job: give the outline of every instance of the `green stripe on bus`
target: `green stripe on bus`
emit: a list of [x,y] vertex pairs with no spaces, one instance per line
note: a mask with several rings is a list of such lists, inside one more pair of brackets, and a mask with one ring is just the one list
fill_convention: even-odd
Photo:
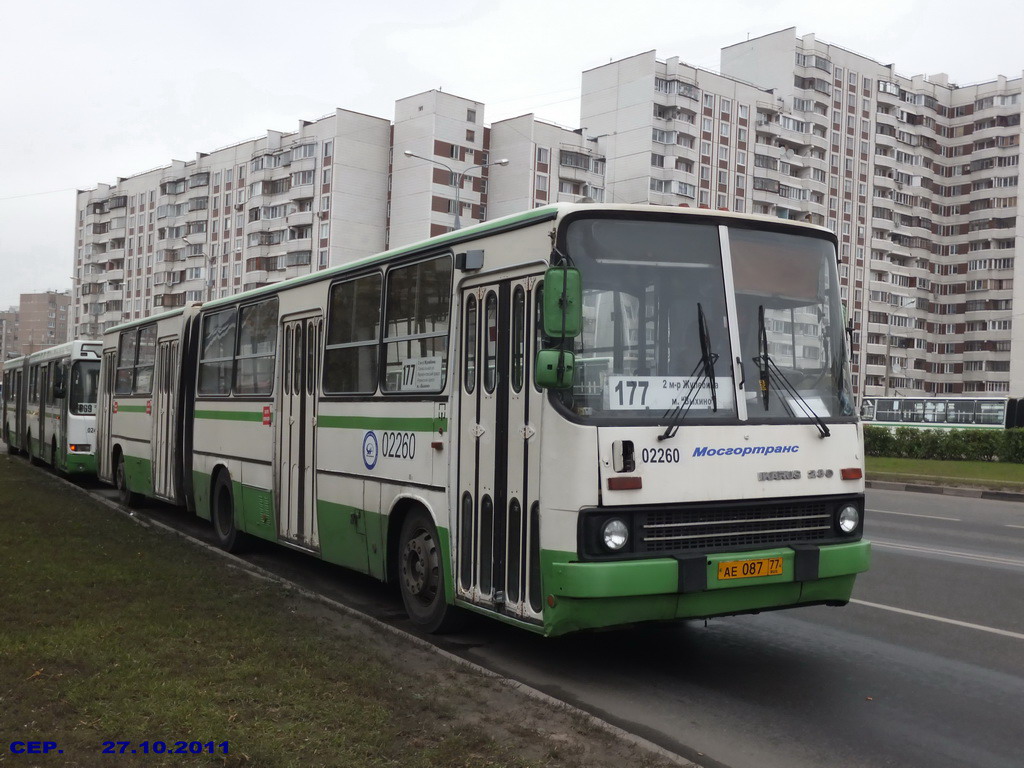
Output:
[[196,410],[194,413],[196,419],[224,420],[233,421],[262,422],[264,418],[263,412],[241,411]]
[[324,428],[339,428],[371,430],[375,429],[399,431],[432,432],[436,430],[447,430],[449,421],[445,418],[437,419],[432,418],[355,416],[319,416],[318,425]]
[[120,413],[124,412],[127,413],[146,413],[148,407],[144,405],[119,405],[117,407],[117,412]]

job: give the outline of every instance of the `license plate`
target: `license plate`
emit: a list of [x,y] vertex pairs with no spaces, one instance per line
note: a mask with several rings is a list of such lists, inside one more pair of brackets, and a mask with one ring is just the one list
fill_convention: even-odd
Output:
[[720,562],[718,566],[718,579],[722,580],[773,576],[783,574],[783,557],[766,558]]

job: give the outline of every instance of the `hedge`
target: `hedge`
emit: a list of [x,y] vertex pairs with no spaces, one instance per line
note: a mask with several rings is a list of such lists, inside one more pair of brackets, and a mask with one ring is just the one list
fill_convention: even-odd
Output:
[[999,430],[995,429],[921,429],[909,427],[899,427],[894,430],[883,427],[864,425],[865,455],[883,457],[925,459],[979,461],[997,461],[1013,463],[1024,463],[1024,429]]

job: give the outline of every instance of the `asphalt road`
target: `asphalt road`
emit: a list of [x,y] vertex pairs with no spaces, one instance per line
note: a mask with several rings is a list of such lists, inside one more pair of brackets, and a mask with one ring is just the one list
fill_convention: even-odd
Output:
[[[584,709],[703,765],[737,768],[920,767],[1021,768],[1024,759],[1024,504],[925,494],[869,490],[866,537],[874,542],[873,569],[859,578],[854,602],[843,608],[814,607],[759,615],[640,627],[547,640],[497,623],[479,620],[459,636],[432,638],[439,646]],[[265,546],[248,557],[260,565],[409,631],[397,592],[372,580],[276,547]],[[152,504],[145,512],[210,541],[209,527],[179,511]]]

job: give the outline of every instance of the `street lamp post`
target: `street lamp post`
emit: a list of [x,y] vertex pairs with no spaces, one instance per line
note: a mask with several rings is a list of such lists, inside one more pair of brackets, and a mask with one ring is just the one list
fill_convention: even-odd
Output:
[[411,158],[420,159],[439,166],[446,169],[455,180],[455,199],[454,230],[459,230],[461,227],[461,220],[460,216],[461,210],[460,195],[462,183],[467,173],[475,168],[484,169],[493,166],[507,166],[510,161],[506,158],[492,162],[472,165],[460,172],[457,172],[446,164],[434,159],[418,155],[406,149],[404,155]]
[[[903,313],[889,313],[887,321],[887,335],[886,348],[885,373],[886,377],[884,391],[884,396],[888,397],[890,393],[892,375],[895,372],[891,357],[892,343],[893,317],[901,317],[910,321],[909,327],[913,330],[913,318]],[[906,350],[906,347],[901,345],[898,348]]]
[[[214,273],[216,266],[216,257],[209,256],[201,249],[198,255],[202,256],[207,264],[208,273],[207,277],[206,294],[206,302],[210,301],[213,297]],[[190,246],[195,244],[190,243],[186,235],[181,239]]]

